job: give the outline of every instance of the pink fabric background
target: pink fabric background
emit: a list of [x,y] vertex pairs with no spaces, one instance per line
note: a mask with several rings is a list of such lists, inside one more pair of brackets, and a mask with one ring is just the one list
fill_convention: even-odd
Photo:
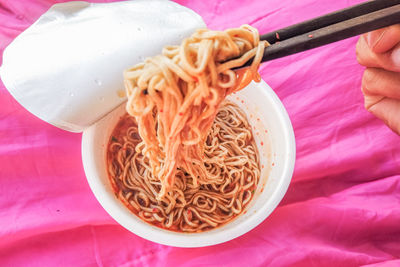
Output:
[[[62,131],[36,118],[20,106],[0,82],[0,266],[269,266],[400,266],[400,137],[391,132],[384,124],[364,110],[360,86],[363,69],[355,62],[355,38],[321,48],[264,64],[261,68],[262,78],[272,86],[286,107],[293,123],[297,145],[297,160],[294,176],[287,195],[270,217],[252,231],[232,241],[212,247],[193,249],[175,248],[156,244],[140,238],[121,227],[104,211],[90,190],[85,177],[81,161],[80,148],[81,135]],[[192,8],[202,16],[211,29],[222,29],[248,23],[256,27],[263,33],[360,2],[360,0],[233,0],[207,1],[179,0],[181,4]],[[0,0],[0,51],[53,4],[62,1],[40,0]]]

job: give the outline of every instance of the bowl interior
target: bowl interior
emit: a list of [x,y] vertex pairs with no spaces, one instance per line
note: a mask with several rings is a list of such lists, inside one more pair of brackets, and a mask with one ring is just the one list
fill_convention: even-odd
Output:
[[242,214],[227,224],[210,231],[199,233],[179,233],[165,230],[148,224],[129,211],[114,195],[108,177],[106,163],[106,150],[110,135],[120,117],[125,111],[125,105],[120,106],[95,124],[84,131],[82,139],[82,156],[85,172],[91,189],[102,206],[118,223],[134,233],[146,239],[162,244],[181,247],[198,247],[222,243],[237,237],[249,231],[263,221],[277,206],[286,192],[292,176],[295,159],[295,144],[293,130],[287,112],[273,90],[262,80],[260,83],[252,83],[244,89],[228,97],[229,100],[239,105],[245,112],[250,123],[260,156],[261,175],[259,185],[251,202]]

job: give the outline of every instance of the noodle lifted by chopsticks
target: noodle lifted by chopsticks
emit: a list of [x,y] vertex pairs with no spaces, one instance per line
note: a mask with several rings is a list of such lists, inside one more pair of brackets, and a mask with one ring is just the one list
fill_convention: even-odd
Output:
[[[149,160],[153,175],[161,181],[162,188],[157,197],[161,199],[173,188],[178,168],[188,173],[193,180],[193,185],[210,184],[216,183],[215,177],[209,176],[203,162],[205,141],[221,103],[226,96],[244,87],[253,80],[260,80],[257,70],[267,43],[259,40],[259,35],[256,29],[245,25],[239,28],[222,31],[214,31],[206,29],[197,30],[192,36],[184,40],[180,46],[168,46],[164,48],[161,55],[146,59],[144,63],[139,64],[125,71],[124,75],[126,91],[128,96],[127,109],[128,113],[136,118],[140,135],[144,146],[142,152]],[[231,69],[240,66],[254,57],[251,67],[244,71],[235,72]]]

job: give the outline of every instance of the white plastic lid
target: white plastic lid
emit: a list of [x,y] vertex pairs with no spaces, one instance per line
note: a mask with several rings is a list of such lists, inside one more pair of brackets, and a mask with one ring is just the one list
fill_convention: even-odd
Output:
[[146,57],[159,54],[163,46],[169,44],[176,44],[199,28],[205,27],[202,18],[191,10],[173,2],[161,0],[136,0],[131,1],[97,4],[80,1],[54,5],[30,27],[16,38],[5,50],[3,56],[3,64],[0,70],[1,79],[9,91],[22,106],[39,118],[60,128],[74,132],[80,132],[97,121],[125,101],[121,94],[124,90],[122,73],[124,69],[142,61]]

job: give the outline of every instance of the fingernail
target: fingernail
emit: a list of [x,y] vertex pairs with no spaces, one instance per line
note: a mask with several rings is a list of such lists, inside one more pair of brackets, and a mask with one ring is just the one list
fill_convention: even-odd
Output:
[[386,29],[382,31],[375,31],[367,33],[366,38],[368,46],[372,49],[373,48],[374,48],[383,37],[386,31]]
[[398,47],[394,49],[391,54],[391,59],[394,65],[398,67],[400,67],[400,47]]

